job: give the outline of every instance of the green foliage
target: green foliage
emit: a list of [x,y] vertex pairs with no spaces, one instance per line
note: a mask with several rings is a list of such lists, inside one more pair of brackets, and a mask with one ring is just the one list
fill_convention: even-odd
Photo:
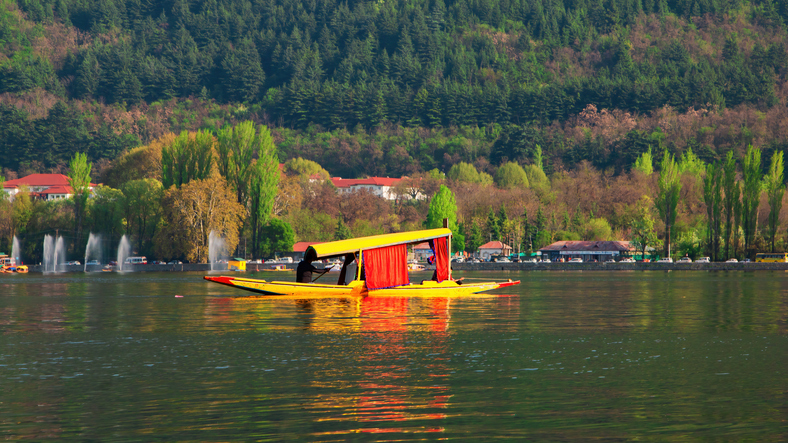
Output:
[[285,172],[288,174],[294,174],[306,178],[316,176],[324,180],[329,179],[330,175],[319,163],[299,157],[288,160],[288,161],[284,163]]
[[767,194],[770,210],[768,218],[769,236],[771,252],[775,252],[775,241],[779,225],[779,218],[782,205],[783,196],[785,192],[784,175],[784,163],[782,151],[775,151],[772,156],[769,170],[765,178],[765,190]]
[[190,181],[195,179],[200,180],[207,178],[210,174],[214,159],[213,153],[214,139],[212,135],[205,131],[199,131],[194,135],[184,131],[171,143],[162,148],[162,183],[165,189],[175,186],[179,188]]
[[15,170],[30,168],[42,170],[67,165],[71,158],[78,152],[86,154],[89,161],[95,161],[102,158],[115,158],[121,151],[139,145],[139,139],[134,136],[117,134],[102,124],[97,125],[96,129],[91,129],[86,123],[86,116],[81,111],[62,102],[57,102],[49,111],[44,118],[33,118],[26,112],[8,104],[0,102],[0,167]]
[[655,204],[662,220],[664,221],[665,227],[665,254],[669,255],[671,240],[671,234],[677,215],[677,207],[681,189],[680,173],[676,161],[666,149],[662,161],[658,187],[658,195]]
[[83,153],[76,153],[69,163],[68,181],[71,188],[72,188],[75,218],[75,231],[77,235],[77,244],[81,243],[81,236],[84,213],[90,185],[90,176],[92,164],[87,161],[87,155]]
[[711,252],[712,260],[718,260],[719,256],[721,231],[722,207],[724,203],[722,192],[724,184],[724,167],[709,164],[707,167],[703,182],[703,196],[707,211],[707,236],[706,243]]
[[90,232],[106,234],[111,239],[120,238],[124,231],[123,223],[124,219],[125,196],[120,190],[100,185],[93,190],[93,194],[88,203],[88,225]]
[[743,163],[743,178],[742,207],[742,227],[744,231],[745,249],[745,254],[750,255],[754,242],[757,229],[758,219],[758,210],[760,205],[761,187],[761,160],[760,149],[754,147],[749,145]]
[[639,156],[634,164],[633,169],[640,172],[646,176],[650,176],[653,172],[653,168],[652,151],[650,146],[648,150]]
[[531,189],[543,194],[550,190],[550,182],[544,171],[535,164],[531,165],[526,165],[524,169],[526,174],[528,183]]
[[706,165],[694,154],[690,146],[682,155],[678,165],[679,169],[682,174],[686,173],[700,178],[706,169]]
[[246,207],[249,199],[249,191],[253,169],[252,159],[255,151],[259,149],[254,143],[260,140],[256,133],[255,123],[249,121],[245,121],[233,127],[227,126],[218,131],[215,147],[217,155],[216,161],[219,172],[235,190],[238,201],[242,206]]
[[352,238],[353,234],[348,226],[344,224],[343,218],[341,215],[338,218],[337,226],[334,235],[334,240],[343,240]]
[[454,195],[450,189],[444,185],[440,185],[439,190],[431,200],[425,225],[426,229],[443,228],[443,219],[448,219],[448,225],[453,234],[452,245],[453,250],[458,251],[463,251],[465,247],[464,238],[460,232],[457,222],[457,207]]
[[127,182],[120,188],[125,199],[122,200],[124,217],[126,222],[126,232],[130,235],[132,244],[138,253],[144,255],[153,251],[153,241],[158,229],[159,222],[162,217],[162,198],[164,190],[162,183],[154,179],[140,179]]
[[[257,160],[254,164],[251,173],[251,191],[250,207],[252,238],[254,247],[262,243],[257,239],[262,235],[261,228],[267,224],[271,216],[280,176],[277,152],[270,132],[266,126],[259,126],[254,143],[257,150]],[[253,249],[253,255],[259,257],[259,251]]]
[[295,240],[295,233],[290,224],[280,219],[272,218],[261,228],[259,239],[259,243],[257,248],[261,256],[272,256],[277,252],[287,252],[292,251]]
[[736,179],[736,161],[733,155],[733,151],[728,151],[726,159],[723,167],[722,188],[724,194],[723,203],[725,214],[725,231],[723,240],[725,244],[725,259],[731,258],[730,250],[730,246],[734,241],[731,237],[732,233],[737,233],[739,222],[734,219],[739,218],[735,216],[736,205],[740,205],[740,197],[741,193],[740,188]]
[[461,162],[453,165],[446,174],[447,179],[465,183],[480,183],[481,179],[478,170],[472,165],[465,162]]
[[584,240],[593,241],[607,241],[612,240],[612,230],[608,221],[603,218],[593,218],[587,222],[583,236]]
[[646,197],[642,197],[638,203],[635,216],[630,227],[631,229],[631,242],[635,249],[641,252],[640,256],[645,257],[646,252],[648,247],[655,246],[658,240],[655,225],[655,221],[651,215],[650,211],[651,201]]
[[503,189],[520,188],[529,188],[529,182],[528,177],[523,169],[519,164],[512,162],[508,162],[503,165],[496,171],[495,178],[495,182],[497,186]]

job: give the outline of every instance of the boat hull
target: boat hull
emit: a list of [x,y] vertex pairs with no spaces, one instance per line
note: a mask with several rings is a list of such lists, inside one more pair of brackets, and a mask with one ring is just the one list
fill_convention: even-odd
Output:
[[260,294],[274,296],[309,297],[343,297],[356,296],[360,297],[373,296],[393,296],[397,297],[406,296],[433,297],[459,296],[470,295],[519,284],[519,281],[470,283],[460,284],[453,281],[446,281],[439,283],[432,281],[426,281],[419,284],[414,284],[390,288],[368,291],[364,283],[356,281],[347,286],[310,283],[282,282],[269,282],[262,280],[222,276],[218,277],[204,276],[205,280]]

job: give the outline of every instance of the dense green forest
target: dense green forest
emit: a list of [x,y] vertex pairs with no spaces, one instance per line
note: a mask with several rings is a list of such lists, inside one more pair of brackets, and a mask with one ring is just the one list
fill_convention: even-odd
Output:
[[[321,162],[333,175],[398,174],[438,168],[444,171],[463,160],[490,172],[505,160],[530,163],[537,143],[546,151],[546,170],[571,169],[584,159],[601,169],[621,173],[649,146],[664,145],[678,154],[689,146],[705,161],[719,160],[732,148],[742,153],[748,142],[783,151],[783,134],[772,121],[782,121],[786,95],[788,3],[770,0],[434,0],[429,1],[245,0],[168,1],[134,0],[3,0],[0,15],[0,167],[19,173],[56,169],[76,152],[87,152],[91,161],[114,158],[122,151],[172,131],[218,128],[247,118],[271,126],[287,157],[301,156]],[[621,127],[614,134],[605,134],[604,117]],[[369,150],[376,159],[373,165],[356,159]],[[674,115],[676,123],[668,126],[658,116]],[[325,154],[332,146],[345,146],[344,151]]]

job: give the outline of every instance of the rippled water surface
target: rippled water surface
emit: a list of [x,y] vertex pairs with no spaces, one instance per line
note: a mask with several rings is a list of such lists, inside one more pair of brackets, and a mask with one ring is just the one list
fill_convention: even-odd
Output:
[[540,441],[632,440],[661,441],[788,441],[788,274],[781,272],[592,272],[462,273],[468,279],[523,279],[523,284],[487,295],[463,298],[394,298],[287,300],[243,296],[244,292],[202,281],[201,275],[188,273],[19,275],[0,275],[0,437],[7,440],[138,441],[244,441],[267,440],[340,441],[352,440],[525,439]]

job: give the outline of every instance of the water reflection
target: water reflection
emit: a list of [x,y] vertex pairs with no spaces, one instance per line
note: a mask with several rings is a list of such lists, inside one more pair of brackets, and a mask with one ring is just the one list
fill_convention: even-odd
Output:
[[349,440],[363,433],[370,440],[408,440],[442,438],[479,439],[586,440],[590,438],[625,440],[780,440],[784,433],[786,380],[783,373],[788,361],[786,322],[788,284],[783,273],[576,273],[523,273],[524,283],[510,293],[464,298],[279,299],[241,296],[234,290],[203,283],[197,274],[156,274],[129,276],[61,276],[0,279],[0,436],[6,439],[119,440]]

